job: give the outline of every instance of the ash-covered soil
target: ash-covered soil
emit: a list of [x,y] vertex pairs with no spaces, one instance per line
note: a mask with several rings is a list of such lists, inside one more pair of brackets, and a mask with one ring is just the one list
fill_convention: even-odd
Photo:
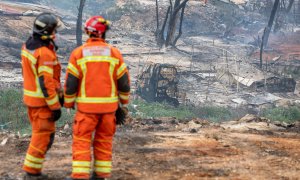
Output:
[[[111,179],[183,179],[187,180],[194,179],[298,179],[300,170],[300,138],[299,129],[295,127],[284,128],[271,125],[267,123],[259,122],[242,122],[217,124],[201,120],[182,121],[178,121],[171,118],[164,118],[153,120],[134,120],[122,127],[119,127],[114,140],[113,169],[113,174]],[[8,139],[4,146],[0,146],[0,173],[1,179],[11,180],[16,179],[21,179],[23,175],[21,168],[29,141],[29,137],[21,137],[3,132],[0,136],[0,140]],[[58,130],[56,139],[52,148],[49,152],[44,167],[44,173],[49,175],[50,179],[63,179],[71,173],[71,145],[72,139],[68,130]]]

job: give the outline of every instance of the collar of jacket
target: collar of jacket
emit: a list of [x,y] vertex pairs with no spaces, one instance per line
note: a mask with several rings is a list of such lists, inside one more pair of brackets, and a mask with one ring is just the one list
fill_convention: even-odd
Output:
[[32,35],[33,36],[30,36],[28,40],[24,43],[26,44],[26,48],[30,50],[34,50],[44,46],[48,47],[50,50],[54,50],[53,51],[58,49],[53,40],[41,40],[40,37]]
[[87,43],[94,42],[101,42],[106,43],[104,39],[100,38],[89,38],[87,41]]
[[30,50],[34,50],[39,48],[43,46],[49,46],[50,42],[51,41],[44,41],[39,38],[39,37],[33,35],[29,37],[25,44],[26,44],[26,48]]

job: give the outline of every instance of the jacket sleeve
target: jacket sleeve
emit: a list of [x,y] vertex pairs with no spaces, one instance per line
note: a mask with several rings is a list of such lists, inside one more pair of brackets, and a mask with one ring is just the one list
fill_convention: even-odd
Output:
[[127,104],[129,103],[130,89],[130,79],[129,72],[127,68],[127,66],[124,61],[121,54],[119,52],[119,58],[118,58],[120,61],[119,65],[117,67],[117,81],[118,93],[119,99],[121,104]]
[[80,69],[76,62],[76,60],[75,53],[73,52],[70,57],[70,59],[67,67],[66,74],[64,90],[64,106],[67,108],[73,108],[74,106],[78,91],[80,77],[81,77]]
[[56,110],[61,108],[61,106],[59,102],[59,99],[58,94],[56,90],[57,80],[54,79],[54,67],[58,62],[55,56],[50,51],[46,51],[42,52],[42,48],[40,53],[41,54],[38,59],[37,72],[38,70],[39,83],[47,104],[50,109],[52,110]]

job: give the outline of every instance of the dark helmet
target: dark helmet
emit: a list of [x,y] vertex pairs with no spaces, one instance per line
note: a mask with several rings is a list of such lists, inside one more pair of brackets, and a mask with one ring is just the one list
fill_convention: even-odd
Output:
[[50,37],[56,29],[58,27],[59,21],[57,17],[53,14],[49,13],[43,13],[39,15],[38,15],[35,20],[34,22],[33,29],[33,33],[38,34],[42,36],[46,36]]

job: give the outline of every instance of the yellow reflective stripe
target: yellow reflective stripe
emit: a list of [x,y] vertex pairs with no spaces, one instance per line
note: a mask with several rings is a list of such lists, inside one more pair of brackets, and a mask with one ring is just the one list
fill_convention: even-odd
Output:
[[73,168],[74,166],[77,167],[75,166],[79,167],[77,166],[84,167],[90,167],[91,164],[90,161],[73,161],[72,164]]
[[24,95],[30,96],[33,97],[43,98],[44,97],[40,88],[39,82],[35,66],[33,66],[37,63],[37,59],[30,53],[25,50],[22,50],[21,53],[21,55],[25,57],[30,61],[31,61],[31,68],[33,73],[35,77],[36,89],[37,87],[36,91],[32,91],[25,89],[24,90]]
[[93,140],[95,141],[102,142],[106,142],[111,143],[112,141],[112,139],[110,140],[98,139]]
[[29,154],[26,154],[26,159],[32,162],[41,163],[45,160],[42,158],[37,158]]
[[112,162],[110,161],[102,161],[96,160],[95,162],[95,166],[112,166]]
[[129,99],[129,95],[125,95],[119,94],[119,97],[124,100],[128,100]]
[[83,72],[83,76],[81,86],[81,95],[82,97],[86,97],[85,85],[86,79],[86,64],[82,64],[81,67],[81,68]]
[[39,66],[38,71],[38,73],[46,72],[52,75],[53,75],[53,69],[47,66]]
[[115,68],[115,64],[111,63],[110,64],[110,69],[109,70],[111,83],[112,87],[111,92],[111,97],[117,96],[116,95],[116,86],[114,81],[113,74]]
[[67,69],[71,70],[74,74],[75,75],[78,77],[79,76],[79,72],[77,68],[71,63],[69,63]]
[[121,92],[120,90],[119,94],[125,96],[129,96],[130,94],[130,92]]
[[72,172],[75,173],[85,173],[89,174],[90,172],[90,168],[83,168],[77,167],[73,167],[73,168]]
[[44,98],[44,94],[43,96],[42,92],[38,91],[39,92],[31,91],[24,89],[24,95],[31,96],[31,97]]
[[64,99],[65,103],[71,103],[75,101],[76,100],[76,96],[71,98],[65,97]]
[[31,67],[35,77],[36,87],[37,88],[35,92],[35,95],[33,96],[38,97],[44,97],[43,93],[42,92],[40,87],[39,80],[36,70],[35,66],[32,64],[31,63]]
[[37,62],[37,59],[31,54],[28,52],[24,50],[22,50],[21,53],[21,55],[25,57],[31,61],[33,65],[34,63],[34,66]]
[[96,167],[95,170],[96,172],[103,173],[111,173],[112,168],[106,167]]
[[[87,70],[86,63],[89,62],[106,62],[110,63],[109,71],[112,88],[111,91],[111,96],[112,98],[116,96],[116,86],[114,82],[113,76],[114,68],[115,70],[115,65],[119,63],[119,59],[114,58],[109,56],[87,56],[78,60],[77,62],[81,67],[82,73],[83,71],[83,76],[81,86],[80,93],[81,91],[81,97],[84,98],[86,97],[86,87],[85,89],[86,81],[86,76]],[[83,101],[87,103],[103,103],[107,102],[106,100],[98,99],[89,100],[85,99],[79,99],[77,98],[76,102],[83,102]],[[108,102],[117,102],[117,100],[108,100]]]
[[41,169],[42,168],[42,164],[39,164],[33,163],[25,159],[24,165],[25,165],[29,167],[37,169]]
[[126,68],[127,67],[125,63],[124,63],[118,68],[117,73],[117,77],[118,77],[123,73]]
[[49,106],[53,105],[58,102],[59,102],[59,100],[58,95],[55,95],[55,97],[49,100],[50,99],[46,99],[46,101]]
[[41,150],[37,148],[30,144],[30,147],[34,149],[42,154],[45,154],[44,151]]
[[118,97],[103,97],[99,98],[85,97],[77,97],[76,100],[76,102],[83,103],[111,103],[118,102]]
[[73,136],[74,139],[83,141],[87,142],[91,142],[91,140],[90,139],[80,138],[76,136]]
[[108,154],[112,154],[112,152],[99,148],[95,147],[93,148],[101,152]]
[[37,88],[36,91],[32,91],[25,89],[24,90],[24,95],[31,96],[31,97],[44,98],[44,96],[41,90],[38,77],[37,74],[36,69],[34,65],[35,64],[31,64],[31,68],[33,73],[35,77],[35,81],[36,87]]
[[118,64],[119,63],[119,59],[114,58],[109,56],[86,56],[82,58],[77,61],[78,65],[80,65],[84,64],[88,62],[107,62],[115,64]]

